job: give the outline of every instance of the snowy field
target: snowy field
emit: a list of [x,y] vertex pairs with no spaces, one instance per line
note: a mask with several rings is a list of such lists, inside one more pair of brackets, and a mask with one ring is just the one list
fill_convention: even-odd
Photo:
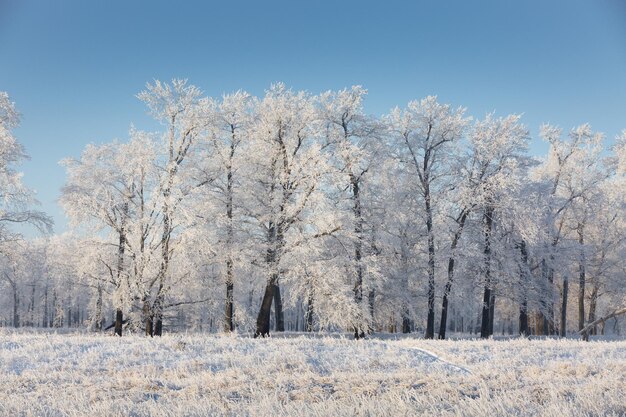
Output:
[[211,415],[372,415],[403,416],[420,414],[461,416],[542,415],[551,416],[626,416],[626,341],[592,342],[548,340],[472,341],[426,341],[417,339],[353,341],[349,339],[301,336],[260,340],[233,336],[174,335],[152,340],[137,336],[118,338],[100,335],[19,333],[0,328],[0,416],[20,416]]

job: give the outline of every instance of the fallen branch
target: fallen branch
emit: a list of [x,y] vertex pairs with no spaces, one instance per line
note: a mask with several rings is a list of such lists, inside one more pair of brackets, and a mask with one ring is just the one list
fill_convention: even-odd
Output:
[[[106,331],[114,327],[116,323],[114,321],[112,324],[105,328],[104,327],[104,331]],[[122,321],[122,325],[126,324],[130,320],[126,319]]]
[[617,309],[611,313],[592,322],[588,324],[581,330],[579,332],[583,337],[584,340],[588,341],[589,337],[589,331],[597,325],[605,322],[609,319],[626,313],[626,307]]

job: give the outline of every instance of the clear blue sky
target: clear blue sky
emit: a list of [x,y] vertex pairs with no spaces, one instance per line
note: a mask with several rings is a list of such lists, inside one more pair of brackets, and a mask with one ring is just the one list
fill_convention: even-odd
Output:
[[[57,161],[68,156],[78,156],[85,143],[124,139],[131,123],[140,128],[154,128],[135,95],[151,79],[187,78],[210,96],[241,89],[260,95],[272,82],[281,81],[294,88],[316,92],[359,84],[369,89],[366,111],[377,115],[413,99],[436,93],[442,101],[464,106],[477,118],[494,109],[498,114],[521,113],[535,137],[542,121],[568,128],[586,121],[612,139],[626,124],[626,0],[508,1],[270,1],[170,1],[0,0],[0,90],[8,91],[24,118],[16,133],[32,158],[23,165],[26,183],[37,190],[43,208],[55,217],[58,232],[66,229],[66,219],[56,203],[65,175]],[[546,147],[537,140],[532,151],[542,153]]]

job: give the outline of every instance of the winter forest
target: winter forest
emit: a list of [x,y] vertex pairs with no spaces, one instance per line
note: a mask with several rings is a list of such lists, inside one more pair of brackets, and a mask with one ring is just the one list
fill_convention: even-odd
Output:
[[[67,329],[154,336],[170,333],[233,333],[263,337],[285,332],[346,333],[357,339],[380,333],[410,333],[428,339],[445,339],[457,334],[486,338],[496,335],[583,337],[624,334],[626,330],[626,240],[626,130],[617,138],[604,137],[601,126],[540,126],[540,138],[532,138],[521,114],[472,114],[470,109],[440,102],[436,96],[418,98],[377,117],[364,112],[367,90],[360,86],[314,94],[276,83],[258,98],[243,91],[212,98],[184,79],[149,82],[137,97],[161,128],[149,132],[131,126],[127,138],[86,146],[79,156],[62,160],[67,175],[59,202],[70,222],[71,230],[55,236],[50,216],[38,211],[34,194],[23,185],[19,165],[28,155],[13,132],[20,122],[19,108],[6,93],[0,93],[0,260],[0,326]],[[25,239],[19,233],[18,223],[30,223],[42,232],[39,238]],[[531,155],[527,147],[532,139],[546,141],[547,155]]]

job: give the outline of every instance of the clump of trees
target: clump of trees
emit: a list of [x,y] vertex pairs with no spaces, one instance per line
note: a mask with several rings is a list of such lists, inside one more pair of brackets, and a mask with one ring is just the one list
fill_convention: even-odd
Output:
[[13,221],[29,222],[46,231],[51,223],[44,214],[25,208],[34,202],[12,167],[25,154],[11,134],[19,119],[6,94],[0,95],[0,186],[4,195],[0,221],[2,284],[0,324],[15,326],[87,326],[97,331],[111,327],[120,337],[126,328],[153,336],[169,330],[243,331],[266,337],[273,331],[350,331],[358,339],[374,331],[423,332],[426,338],[446,338],[449,332],[472,332],[488,338],[496,332],[548,335],[603,332],[610,319],[619,331],[618,317],[626,302],[624,197],[626,164],[626,131],[608,148],[603,135],[585,124],[565,132],[554,126],[542,125],[541,136],[549,145],[549,155],[534,158],[527,153],[530,136],[519,115],[488,115],[474,121],[464,108],[455,108],[431,96],[379,117],[367,115],[362,107],[367,91],[360,86],[316,95],[274,84],[260,98],[241,91],[218,98],[204,97],[200,90],[181,79],[168,83],[154,82],[137,96],[163,128],[155,133],[131,129],[127,141],[86,146],[80,158],[63,160],[68,175],[60,201],[71,222],[71,232],[27,242],[4,226]]

